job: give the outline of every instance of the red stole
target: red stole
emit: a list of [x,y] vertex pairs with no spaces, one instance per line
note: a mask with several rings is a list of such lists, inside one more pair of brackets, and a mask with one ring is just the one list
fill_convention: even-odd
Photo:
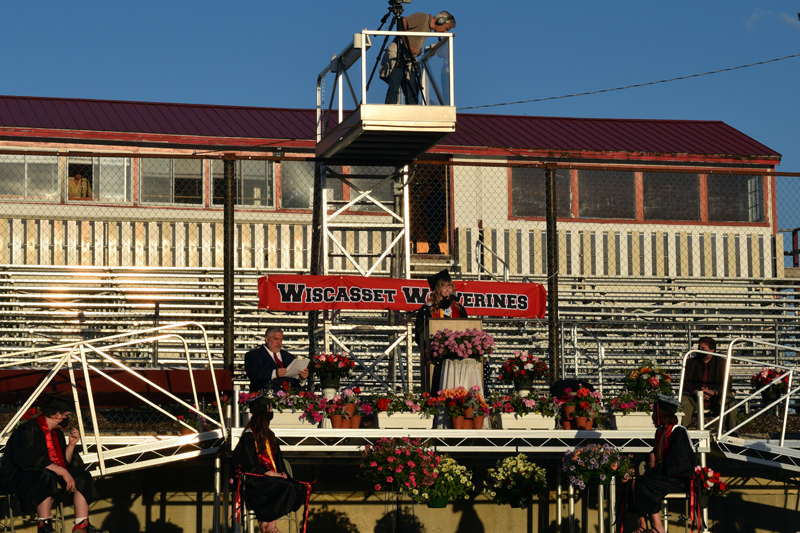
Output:
[[[451,314],[450,314],[449,318],[462,318],[460,314],[458,304],[457,306],[454,302],[450,307]],[[437,308],[432,310],[431,315],[434,318],[447,318],[442,309]]]
[[655,454],[657,463],[662,463],[667,457],[669,449],[669,438],[675,426],[674,424],[666,427],[659,427],[657,430],[655,442]]
[[47,423],[45,415],[41,415],[36,418],[37,423],[44,433],[50,461],[55,464],[64,468],[68,468],[62,452],[60,444],[56,444],[53,434],[56,430],[50,430]]

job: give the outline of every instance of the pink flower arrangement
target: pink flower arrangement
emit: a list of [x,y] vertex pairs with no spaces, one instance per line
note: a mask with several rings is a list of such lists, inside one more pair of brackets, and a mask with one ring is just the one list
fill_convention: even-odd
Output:
[[[788,371],[779,372],[774,369],[764,367],[761,372],[754,374],[751,379],[751,384],[757,388],[762,388],[772,383],[771,387],[767,390],[776,392],[783,395],[788,389]],[[779,376],[783,376],[782,379],[773,383]]]
[[288,392],[281,390],[275,393],[271,389],[250,393],[244,392],[240,393],[238,401],[239,405],[245,405],[259,397],[263,397],[270,401],[272,410],[278,412],[301,412],[300,418],[318,423],[322,421],[327,408],[327,400],[322,396],[306,391]]
[[626,392],[610,399],[607,403],[611,412],[625,414],[640,412],[645,413],[652,413],[652,402],[647,398],[635,398],[632,393]]
[[707,496],[711,496],[722,495],[728,488],[727,484],[721,481],[719,472],[715,472],[710,467],[695,466],[695,473],[698,478],[703,494]]
[[423,500],[422,494],[434,484],[438,475],[441,459],[430,445],[419,439],[404,438],[382,438],[372,445],[366,445],[362,453],[361,466],[363,477],[372,484],[375,490],[379,491],[386,487],[392,487],[402,494],[407,496],[418,502]]
[[430,345],[426,352],[426,363],[437,363],[449,359],[474,359],[485,362],[494,350],[495,344],[494,338],[489,334],[476,329],[471,329],[463,331],[452,331],[448,329],[437,331],[430,339]]

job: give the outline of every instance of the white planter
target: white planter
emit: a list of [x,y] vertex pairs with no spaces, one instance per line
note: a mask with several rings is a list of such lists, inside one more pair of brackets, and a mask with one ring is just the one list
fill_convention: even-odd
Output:
[[316,428],[319,424],[312,421],[310,422],[300,418],[303,413],[299,411],[289,411],[285,412],[274,412],[272,421],[270,423],[270,428]]
[[655,427],[652,421],[652,415],[648,413],[631,413],[627,414],[613,414],[614,428],[618,430],[653,430]]
[[555,421],[554,417],[547,417],[538,413],[534,413],[523,415],[519,415],[515,413],[499,413],[499,428],[506,430],[552,430],[555,426]]
[[433,417],[425,418],[425,415],[417,413],[393,413],[391,414],[380,412],[377,415],[377,428],[382,429],[431,429],[433,425]]

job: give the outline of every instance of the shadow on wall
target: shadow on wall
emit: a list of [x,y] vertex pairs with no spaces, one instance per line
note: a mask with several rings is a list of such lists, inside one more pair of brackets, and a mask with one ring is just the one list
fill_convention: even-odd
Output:
[[485,528],[476,511],[474,505],[474,496],[468,500],[463,499],[452,502],[452,513],[461,513],[461,515],[456,533],[484,533]]
[[[113,497],[111,501],[112,505],[110,511],[104,520],[100,529],[104,531],[113,531],[116,533],[140,533],[140,523],[138,518],[130,509],[134,502],[138,496],[135,494],[120,494]],[[155,530],[154,528],[153,532],[160,531],[166,532],[166,530]],[[148,532],[152,531],[148,527]]]
[[352,523],[347,515],[342,512],[328,509],[328,505],[323,505],[321,509],[309,512],[307,533],[360,533],[356,525]]
[[398,511],[390,511],[378,520],[373,533],[426,533],[425,528],[421,521],[417,518],[409,507],[401,507]]
[[183,533],[184,529],[175,524],[162,518],[150,523],[145,530],[144,533]]

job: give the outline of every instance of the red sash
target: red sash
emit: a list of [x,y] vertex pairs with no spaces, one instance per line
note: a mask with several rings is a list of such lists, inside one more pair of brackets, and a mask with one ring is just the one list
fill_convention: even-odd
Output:
[[674,424],[666,427],[659,427],[656,434],[655,450],[656,462],[659,463],[663,462],[666,458],[669,452],[669,438],[675,426]]
[[50,430],[44,415],[41,415],[36,418],[37,423],[44,433],[50,461],[55,464],[67,469],[67,465],[62,452],[60,444],[58,446],[54,441],[53,434],[56,430]]

